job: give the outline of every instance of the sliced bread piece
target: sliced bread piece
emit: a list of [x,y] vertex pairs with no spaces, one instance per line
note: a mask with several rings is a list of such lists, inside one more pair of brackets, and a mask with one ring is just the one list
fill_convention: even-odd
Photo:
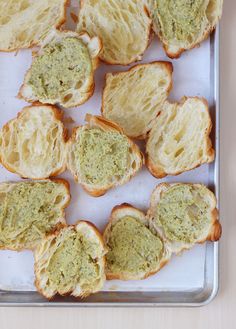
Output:
[[38,291],[49,300],[56,294],[65,295],[71,295],[77,297],[85,297],[100,290],[104,284],[105,278],[104,270],[105,268],[105,250],[102,238],[99,232],[90,222],[80,221],[75,225],[66,227],[50,235],[41,241],[34,253],[35,259],[35,273],[36,279],[35,284]]
[[77,30],[80,32],[87,31],[92,36],[98,36],[101,38],[103,45],[103,49],[99,57],[108,64],[119,64],[126,65],[138,60],[141,60],[142,55],[148,46],[151,24],[151,20],[148,15],[143,1],[137,0],[81,0],[81,6],[78,19],[79,19]]
[[190,98],[184,97],[180,103],[173,103],[165,102],[161,112],[155,120],[152,129],[149,134],[146,147],[147,157],[146,165],[154,177],[161,178],[170,175],[177,175],[181,173],[195,168],[204,163],[211,163],[214,159],[214,152],[209,135],[211,131],[212,124],[206,99],[196,97]]
[[159,112],[162,104],[166,99],[171,89],[172,83],[172,75],[173,67],[170,62],[155,62],[147,64],[140,64],[131,68],[127,72],[108,73],[106,76],[106,84],[103,92],[102,105],[102,113],[104,117],[118,124],[129,137],[142,139],[146,137],[147,133],[151,128],[154,120]]
[[57,180],[47,180],[35,182],[6,182],[0,184],[0,249],[22,250],[23,249],[33,249],[41,239],[45,237],[46,234],[54,231],[58,228],[66,226],[64,209],[69,203],[70,199],[69,184],[64,180]]
[[4,125],[0,132],[0,161],[8,170],[25,178],[42,179],[57,175],[63,172],[66,167],[66,144],[65,140],[66,134],[62,121],[62,113],[57,107],[43,105],[24,107],[17,117]]
[[223,0],[148,0],[150,5],[150,10],[153,21],[153,26],[155,31],[163,43],[167,55],[172,58],[178,58],[184,51],[195,47],[205,39],[206,39],[213,30],[218,22],[222,14]]
[[106,255],[106,276],[108,280],[116,279],[123,280],[139,280],[144,279],[154,274],[158,271],[169,261],[171,254],[166,248],[161,237],[150,230],[148,221],[144,213],[128,204],[123,204],[114,208],[113,208],[109,222],[104,232],[104,241],[108,251]]
[[8,0],[6,1],[2,0],[0,3],[0,51],[12,51],[23,48],[28,48],[41,42],[53,27],[55,28],[60,26],[64,23],[66,14],[66,7],[68,0],[42,0],[38,1],[34,0]]
[[173,252],[178,253],[185,249],[190,249],[195,243],[203,243],[208,240],[211,241],[216,241],[220,239],[221,233],[221,226],[218,217],[218,212],[216,208],[216,200],[215,196],[206,186],[199,184],[194,184],[174,183],[170,184],[166,183],[160,183],[154,190],[151,197],[150,207],[148,213],[151,225],[162,237],[169,249]]
[[80,35],[74,32],[68,31],[61,32],[53,30],[44,41],[43,46],[36,55],[30,68],[25,75],[24,82],[19,91],[18,97],[24,99],[29,102],[34,102],[38,101],[49,104],[59,104],[66,108],[77,106],[84,103],[88,98],[92,96],[94,89],[94,72],[98,64],[98,55],[102,47],[100,39],[96,37],[90,38],[86,32]]
[[106,193],[110,188],[124,184],[130,180],[132,176],[136,174],[143,164],[143,156],[137,145],[132,142],[129,138],[124,135],[122,130],[115,124],[100,117],[96,116],[87,115],[86,119],[88,123],[87,125],[75,128],[73,132],[72,137],[69,142],[68,149],[67,167],[71,171],[75,178],[83,187],[87,192],[93,196],[100,196]]

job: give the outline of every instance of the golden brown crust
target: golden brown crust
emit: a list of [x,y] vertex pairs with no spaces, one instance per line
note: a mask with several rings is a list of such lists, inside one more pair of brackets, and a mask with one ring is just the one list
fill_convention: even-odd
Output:
[[[183,96],[180,101],[177,105],[180,106],[184,104],[188,99],[194,99],[202,101],[206,107],[208,113],[209,119],[209,124],[207,129],[205,132],[205,138],[207,146],[207,154],[208,160],[203,160],[199,161],[199,163],[194,166],[184,170],[177,171],[173,173],[168,173],[166,172],[152,161],[151,156],[150,157],[146,148],[146,151],[145,162],[146,166],[150,172],[153,176],[153,177],[161,179],[167,176],[177,176],[185,172],[195,169],[199,167],[203,164],[206,163],[210,163],[214,161],[215,157],[215,152],[212,146],[212,142],[210,138],[210,134],[212,129],[212,124],[209,107],[208,102],[205,98],[196,96],[194,97],[189,97]],[[158,115],[157,117],[162,114],[162,110]],[[150,131],[147,138],[148,139],[149,139]],[[170,102],[168,103],[174,104],[174,102]],[[155,128],[154,126],[153,129]]]
[[[21,111],[17,113],[17,117],[12,119],[5,124],[2,128],[2,130],[8,130],[9,127],[11,123],[12,122],[21,117],[26,111],[30,111],[32,108],[39,107],[43,107],[53,112],[53,113],[55,120],[60,121],[60,122],[63,126],[63,137],[62,135],[63,140],[61,141],[65,142],[67,141],[68,131],[64,126],[63,121],[63,111],[54,105],[40,104],[42,103],[37,102],[36,103],[28,106],[25,106]],[[13,173],[15,174],[19,174],[21,178],[29,178],[33,180],[43,180],[52,177],[56,176],[62,173],[66,170],[66,163],[59,169],[51,172],[50,177],[39,177],[39,178],[24,176],[14,170],[9,163],[6,163],[0,153],[0,162],[8,171]]]
[[[105,82],[102,93],[102,98],[101,113],[104,118],[104,111],[105,105],[104,107],[105,101],[105,91],[107,83],[108,75],[113,74],[111,75],[115,76],[126,73],[131,72],[137,69],[137,67],[148,67],[151,65],[162,65],[166,67],[168,71],[170,76],[172,75],[173,71],[173,65],[171,62],[165,61],[154,61],[152,62],[144,64],[142,63],[131,67],[126,71],[120,71],[116,72],[108,73],[105,74]],[[144,134],[139,136],[131,137],[129,138],[133,138],[138,140],[142,140],[146,139],[148,135],[148,131]],[[171,78],[171,82],[167,90],[167,94],[169,95],[173,85],[172,79]],[[120,130],[121,128],[123,133],[123,130],[120,126]],[[160,112],[157,112],[157,116],[159,113]]]
[[[76,226],[79,224],[85,223],[87,225],[93,230],[101,245],[101,247],[105,252],[101,259],[103,268],[105,268],[105,257],[106,250],[102,236],[100,232],[96,226],[91,222],[86,220],[78,220],[75,224],[71,225],[66,225],[58,230],[54,231],[54,232],[47,235],[46,239],[52,237],[57,237],[59,234],[61,229],[66,227],[69,228],[73,228],[73,230],[76,230]],[[45,294],[44,290],[40,288],[40,279],[37,274],[37,264],[35,261],[34,270],[35,275],[35,279],[34,283],[37,290],[42,296],[49,300],[49,301],[54,299],[57,295],[66,296],[70,296],[73,291],[73,289],[69,290],[65,293],[61,294],[56,293],[56,294],[52,296],[47,296],[49,295]],[[82,292],[81,295],[77,296],[73,296],[73,297],[78,299],[79,298],[81,299],[86,297],[90,294],[88,293],[86,294]],[[91,292],[92,295],[95,292]]]
[[[71,0],[64,0],[64,6],[61,19],[58,22],[54,27],[59,30],[59,29],[66,21],[66,7],[70,5]],[[40,46],[40,41],[41,43],[40,39],[38,42],[34,42],[32,41],[30,45],[26,47],[14,48],[8,49],[10,50],[2,49],[0,47],[0,52],[10,52],[17,51],[21,49],[27,49],[32,48],[36,46]]]

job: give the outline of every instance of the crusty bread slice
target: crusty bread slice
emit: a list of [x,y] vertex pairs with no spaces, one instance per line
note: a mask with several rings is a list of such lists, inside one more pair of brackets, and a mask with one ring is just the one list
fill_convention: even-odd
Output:
[[57,180],[47,180],[35,182],[5,182],[0,184],[0,243],[0,249],[20,250],[25,249],[34,249],[41,239],[45,237],[45,235],[54,231],[66,225],[64,209],[66,208],[69,203],[70,199],[69,184],[65,180],[59,179]]
[[52,28],[61,26],[64,23],[66,14],[66,7],[68,0],[42,0],[38,1],[34,0],[8,0],[6,1],[1,1],[0,6],[0,51],[12,51],[23,48],[28,48],[41,42]]
[[109,222],[104,232],[104,241],[108,251],[106,255],[106,276],[108,280],[116,279],[123,280],[139,280],[144,279],[158,272],[169,260],[171,256],[171,252],[165,246],[161,237],[157,234],[149,229],[149,223],[147,218],[144,213],[128,204],[123,204],[114,208],[113,208]]
[[162,104],[166,99],[170,91],[172,84],[172,75],[173,67],[170,62],[154,62],[147,64],[140,64],[131,68],[127,72],[109,73],[106,76],[106,84],[103,92],[102,105],[102,113],[104,117],[118,124],[129,137],[142,139],[146,137],[147,133],[151,128],[154,120],[159,112]]
[[195,47],[208,37],[215,27],[219,20],[222,14],[223,0],[203,0],[199,1],[197,0],[192,1],[180,0],[148,0],[150,12],[153,19],[153,26],[155,31],[163,43],[167,55],[171,58],[178,58],[184,51]]
[[66,132],[62,122],[62,113],[57,107],[43,105],[24,107],[17,117],[4,125],[0,132],[0,161],[9,171],[16,173],[25,178],[42,179],[57,175],[63,172],[66,167],[66,141],[65,143]]
[[35,259],[35,273],[36,279],[35,284],[38,291],[49,300],[56,294],[65,295],[71,295],[77,297],[85,297],[102,289],[105,279],[105,250],[102,238],[99,232],[90,222],[80,221],[75,225],[66,227],[50,235],[41,241],[34,253]]
[[170,250],[176,253],[180,253],[182,250],[191,248],[195,243],[203,243],[208,240],[211,241],[216,241],[220,239],[221,233],[221,226],[218,217],[218,211],[216,208],[216,199],[214,194],[205,186],[201,184],[194,184],[174,183],[170,184],[166,183],[161,183],[156,187],[152,193],[148,215],[150,222],[150,227],[152,227],[160,234]]
[[93,196],[100,196],[106,193],[110,188],[124,184],[130,180],[132,176],[136,174],[143,164],[143,156],[137,145],[132,142],[129,138],[124,135],[120,127],[113,123],[98,116],[87,115],[86,118],[88,124],[74,129],[73,133],[68,145],[68,149],[67,168],[71,171],[75,178],[83,187],[87,192]]
[[143,2],[139,0],[81,0],[81,6],[78,19],[79,19],[77,30],[81,32],[86,31],[92,36],[99,36],[103,43],[103,49],[99,57],[108,64],[119,64],[126,65],[138,60],[141,60],[142,55],[148,46],[151,26],[151,20],[148,15],[147,10]]
[[66,108],[77,106],[84,103],[94,93],[94,72],[98,65],[98,56],[102,47],[100,39],[97,37],[90,38],[88,34],[84,33],[80,35],[71,31],[61,31],[53,30],[44,41],[42,45],[43,46],[35,56],[32,65],[25,75],[24,82],[19,91],[18,97],[24,99],[29,102],[33,102],[40,101],[41,103],[52,104],[58,103]]
[[146,163],[149,170],[155,177],[160,178],[170,175],[177,175],[181,173],[195,168],[204,163],[211,163],[214,159],[214,152],[211,141],[209,137],[212,125],[207,102],[205,99],[196,97],[190,98],[184,97],[180,103],[173,103],[165,102],[161,112],[155,121],[149,134],[146,147],[147,157]]

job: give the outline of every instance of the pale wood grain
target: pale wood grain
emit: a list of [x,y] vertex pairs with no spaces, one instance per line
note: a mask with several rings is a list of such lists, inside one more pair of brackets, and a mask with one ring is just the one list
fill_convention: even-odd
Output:
[[236,4],[236,0],[225,0],[223,17],[221,25],[221,208],[221,215],[223,226],[223,237],[221,241],[221,267],[220,290],[216,299],[209,305],[203,308],[191,309],[99,309],[48,309],[18,308],[0,309],[0,329],[26,329],[69,328],[88,329],[92,328],[102,329],[109,328],[113,329],[120,328],[128,329],[135,328],[185,329],[221,329],[225,328],[230,329],[236,328],[236,246],[236,123]]

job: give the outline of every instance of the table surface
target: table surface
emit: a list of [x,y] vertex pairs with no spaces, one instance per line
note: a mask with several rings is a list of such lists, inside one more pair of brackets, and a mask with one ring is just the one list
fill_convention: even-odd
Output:
[[78,328],[82,327],[86,329],[93,328],[119,328],[125,324],[125,329],[134,328],[167,328],[183,329],[188,328],[195,329],[199,328],[230,329],[236,328],[234,319],[236,311],[236,263],[234,239],[236,235],[236,164],[235,142],[236,138],[236,68],[235,64],[236,54],[236,0],[225,0],[223,17],[221,23],[221,215],[223,227],[223,235],[220,246],[220,290],[215,300],[207,306],[200,308],[164,308],[158,309],[122,308],[118,309],[110,308],[105,309],[99,308],[89,309],[33,308],[0,308],[0,329],[25,328],[42,329],[49,328]]

